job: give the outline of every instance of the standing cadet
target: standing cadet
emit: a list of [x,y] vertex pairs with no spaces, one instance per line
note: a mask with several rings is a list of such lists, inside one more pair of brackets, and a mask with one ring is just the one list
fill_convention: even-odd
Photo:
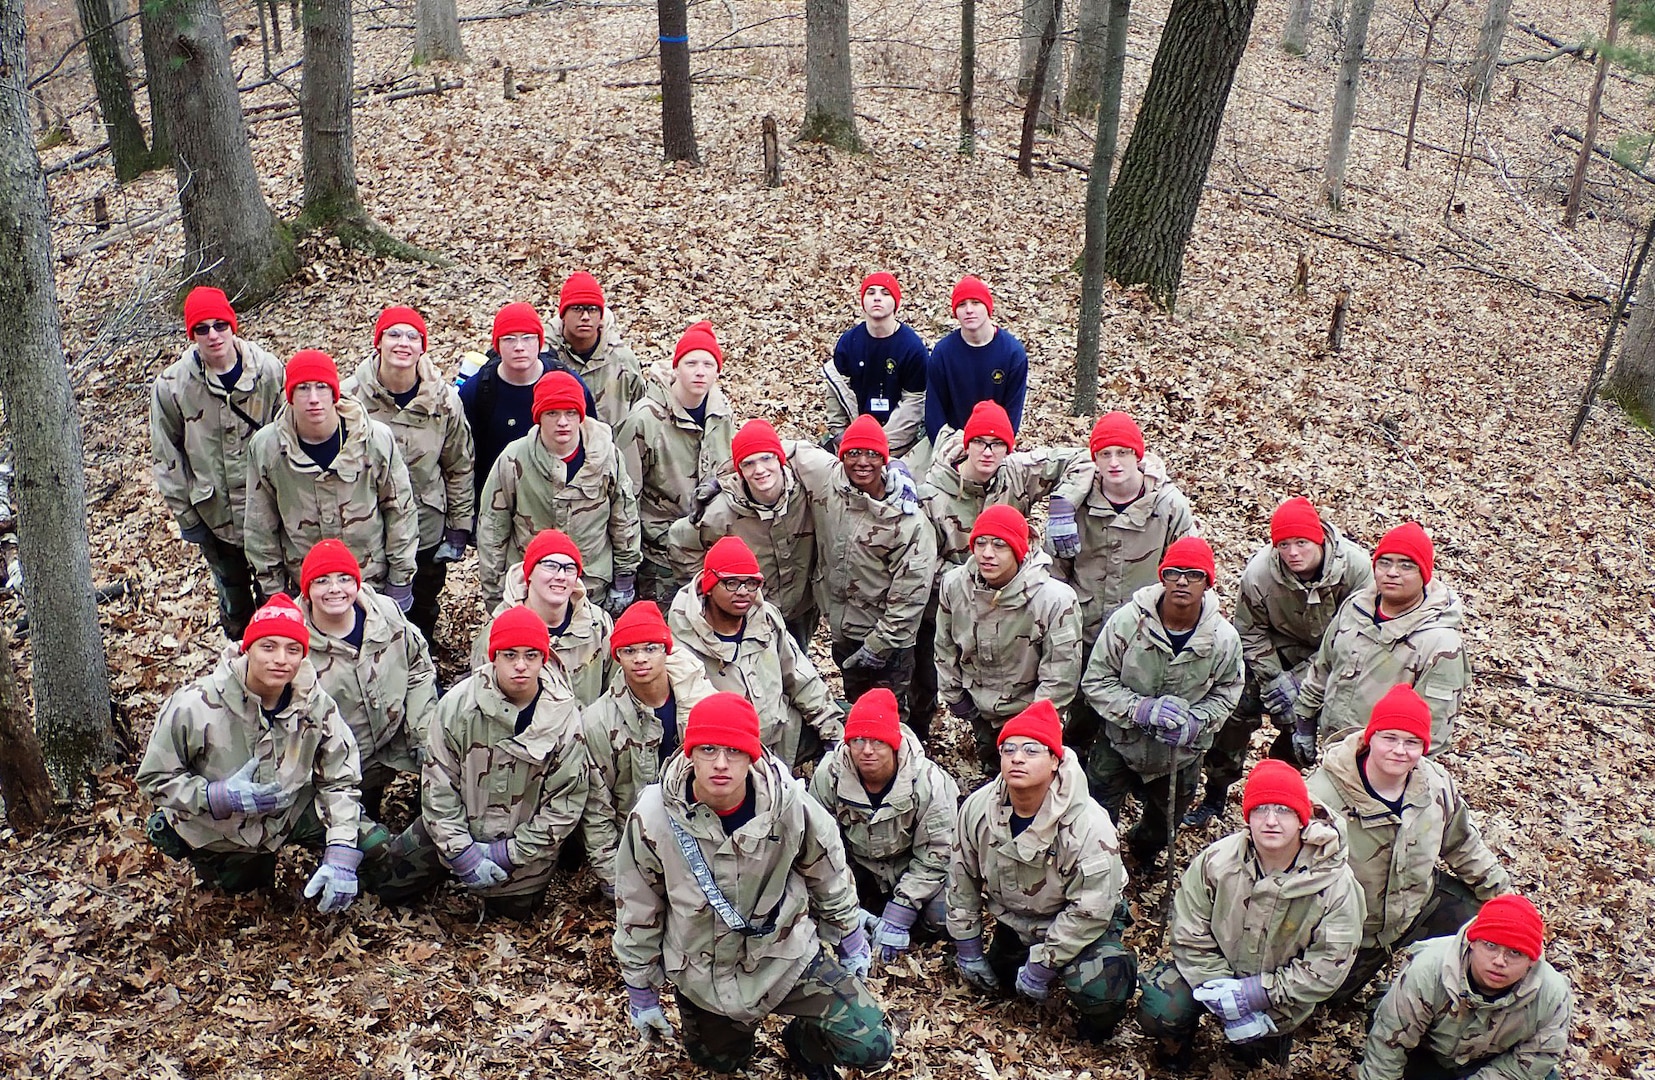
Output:
[[558,315],[550,323],[547,343],[558,358],[593,392],[597,418],[614,428],[626,417],[634,404],[645,396],[645,380],[639,362],[632,349],[624,343],[612,310],[606,304],[604,293],[595,278],[585,271],[574,271],[562,284],[558,300]]
[[1013,335],[997,326],[993,320],[994,300],[986,284],[974,275],[964,275],[952,289],[950,306],[959,327],[937,342],[928,361],[925,406],[925,432],[935,445],[944,426],[962,430],[977,402],[995,401],[1005,409],[1014,430],[1020,428],[1028,381],[1028,357],[1021,343]]
[[222,290],[203,286],[192,289],[184,304],[185,327],[193,344],[156,379],[151,396],[150,427],[155,479],[185,541],[198,547],[211,572],[218,599],[221,625],[229,641],[239,640],[255,607],[252,570],[243,549],[248,445],[253,434],[276,418],[282,404],[283,369],[279,359],[255,343],[237,336],[237,316]]
[[858,415],[870,414],[883,426],[894,457],[902,458],[914,451],[925,438],[925,393],[929,350],[911,327],[897,318],[903,294],[894,275],[877,271],[864,277],[858,296],[865,320],[843,333],[835,345],[832,359],[824,366],[829,439],[823,445],[834,452],[845,429]]

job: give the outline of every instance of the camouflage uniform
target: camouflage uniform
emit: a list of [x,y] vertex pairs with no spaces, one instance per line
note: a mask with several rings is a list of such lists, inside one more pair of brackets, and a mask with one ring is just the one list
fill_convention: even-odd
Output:
[[843,744],[818,765],[811,780],[810,793],[837,821],[864,908],[877,913],[892,899],[922,914],[932,930],[941,930],[945,908],[944,890],[954,839],[959,800],[958,785],[941,766],[927,758],[923,747],[914,732],[904,727],[892,784],[877,808],[873,806],[855,766],[849,747]]
[[996,935],[986,955],[1004,988],[1013,987],[1018,968],[1027,960],[1057,969],[1080,1014],[1083,1035],[1100,1039],[1111,1034],[1128,1009],[1136,977],[1136,956],[1119,940],[1129,920],[1122,898],[1127,879],[1111,820],[1089,796],[1085,776],[1075,751],[1066,747],[1050,790],[1031,824],[1015,837],[1011,831],[1012,808],[1004,780],[998,777],[974,791],[961,806],[946,891],[948,933],[957,941],[982,937],[984,907],[996,920]]
[[[833,945],[859,928],[856,892],[835,823],[773,757],[764,754],[748,773],[755,797],[755,818],[728,837],[715,811],[690,799],[692,768],[688,757],[678,753],[667,762],[659,783],[646,788],[627,821],[617,860],[617,911],[613,950],[627,985],[655,989],[670,981],[677,989],[686,1052],[695,1064],[720,1072],[735,1071],[752,1056],[756,1026],[771,1012],[794,1016],[783,1038],[805,1061],[877,1068],[891,1056],[892,1034],[881,1010],[860,980],[850,977],[822,945]],[[719,888],[737,912],[757,923],[775,923],[772,933],[747,936],[730,929],[708,903],[673,836],[673,822],[699,845]]]
[[721,640],[706,619],[702,598],[694,582],[678,591],[667,616],[676,646],[702,662],[714,690],[737,693],[754,705],[761,719],[761,742],[767,752],[794,766],[817,759],[825,748],[841,742],[844,724],[838,704],[804,649],[788,634],[781,613],[760,594],[758,603],[748,612],[739,642]]
[[1317,1004],[1328,999],[1341,984],[1354,960],[1364,916],[1363,892],[1346,862],[1346,843],[1334,816],[1313,800],[1311,821],[1302,831],[1303,846],[1294,864],[1285,871],[1265,875],[1245,828],[1209,845],[1187,867],[1176,893],[1170,931],[1171,960],[1160,962],[1145,975],[1138,1016],[1140,1028],[1152,1036],[1188,1043],[1206,1008],[1192,996],[1192,989],[1212,980],[1260,975],[1269,1000],[1268,1014],[1280,1035],[1287,1036],[1306,1021]]
[[[158,805],[145,827],[149,839],[169,857],[189,859],[204,882],[235,893],[272,883],[276,851],[290,840],[312,846],[327,844],[368,848],[383,831],[361,815],[359,800],[360,769],[356,743],[332,699],[322,690],[310,661],[302,661],[292,682],[290,701],[270,714],[246,685],[247,660],[238,645],[230,645],[212,672],[173,693],[159,713],[136,777],[140,789]],[[217,820],[208,802],[209,783],[228,779],[254,757],[261,762],[254,780],[282,784],[281,803],[268,814],[234,813]]]
[[583,578],[589,601],[603,607],[616,574],[636,572],[640,563],[638,502],[609,428],[600,421],[590,417],[581,424],[581,444],[586,458],[572,481],[567,480],[567,466],[548,451],[536,430],[506,446],[485,483],[480,503],[477,539],[478,569],[485,605],[491,609],[501,603],[508,566],[521,563],[528,544],[541,529],[556,528],[568,534],[582,552]]
[[1372,1021],[1356,1080],[1400,1080],[1404,1077],[1489,1080],[1553,1080],[1569,1042],[1574,995],[1567,979],[1542,957],[1512,988],[1492,999],[1475,991],[1469,979],[1469,949],[1463,929],[1456,934],[1428,940],[1414,946],[1405,968],[1380,1002]]
[[379,587],[410,584],[415,573],[419,525],[409,475],[391,430],[370,418],[354,397],[340,397],[337,407],[343,430],[342,444],[330,468],[322,470],[302,450],[291,409],[284,409],[274,423],[262,429],[249,445],[246,505],[246,549],[259,588],[266,597],[284,591],[297,596],[303,558],[323,538],[339,538],[360,562],[363,581]]
[[248,444],[255,431],[274,420],[284,403],[284,367],[276,357],[253,342],[237,338],[241,372],[234,386],[227,390],[216,376],[206,370],[193,344],[155,380],[151,395],[150,428],[155,480],[163,498],[182,531],[204,526],[212,533],[199,547],[212,573],[219,602],[221,624],[230,640],[239,640],[255,608],[252,571],[243,550]]
[[547,323],[545,345],[554,351],[559,361],[580,378],[592,394],[597,404],[597,418],[614,429],[625,419],[634,404],[645,396],[645,380],[640,363],[632,349],[624,343],[612,311],[605,306],[598,341],[588,358],[574,351],[564,337],[561,316],[554,317]]
[[[1354,732],[1332,746],[1306,782],[1312,796],[1344,820],[1349,847],[1348,861],[1364,892],[1367,914],[1357,961],[1335,1001],[1352,998],[1389,958],[1392,951],[1426,938],[1450,934],[1476,916],[1482,901],[1510,890],[1509,878],[1493,852],[1487,847],[1451,775],[1438,763],[1422,759],[1415,767],[1404,792],[1401,817],[1370,793],[1361,772],[1362,732]],[[1439,858],[1449,867],[1452,877],[1436,870]]]
[[[606,611],[588,601],[584,583],[577,579],[570,595],[568,622],[561,632],[552,634],[550,640],[553,658],[583,708],[598,700],[606,689],[612,668],[609,641],[614,621]],[[474,672],[490,665],[488,657],[488,638],[492,619],[510,608],[527,602],[520,563],[507,571],[503,599],[476,634],[470,656],[470,667]]]
[[[896,408],[890,412],[882,425],[893,460],[902,459],[913,468],[922,470],[924,465],[916,462],[916,456],[929,456],[924,423],[925,391],[904,391]],[[826,389],[827,430],[831,436],[841,436],[859,414],[856,392],[831,358],[822,368]]]
[[616,852],[627,817],[648,785],[658,782],[665,761],[681,753],[682,734],[691,708],[715,692],[699,660],[687,652],[673,651],[666,660],[667,673],[676,711],[678,731],[672,746],[662,746],[665,736],[660,719],[631,692],[622,669],[616,668],[605,695],[584,710],[583,723],[587,748],[594,765],[593,802],[582,823],[582,834],[590,862],[600,880],[614,885]]
[[1434,758],[1452,745],[1453,721],[1470,681],[1470,670],[1459,628],[1464,613],[1455,591],[1438,575],[1427,584],[1422,602],[1409,612],[1375,626],[1376,589],[1371,586],[1353,595],[1341,606],[1312,661],[1295,708],[1295,721],[1314,723],[1320,745],[1325,746],[1351,732],[1364,729],[1374,704],[1396,684],[1410,684],[1431,708],[1432,724],[1429,753]]
[[[1117,821],[1128,793],[1139,796],[1143,811],[1127,842],[1141,859],[1152,860],[1171,838],[1174,821],[1167,821],[1168,783],[1176,783],[1176,814],[1182,815],[1194,790],[1201,757],[1240,698],[1244,680],[1240,638],[1220,612],[1217,594],[1209,590],[1203,597],[1198,622],[1184,648],[1175,655],[1158,610],[1165,587],[1157,583],[1138,590],[1130,602],[1115,611],[1104,626],[1081,683],[1081,690],[1102,720],[1104,735],[1093,747],[1088,763],[1088,777],[1094,796]],[[1170,695],[1184,699],[1201,727],[1191,746],[1170,747],[1139,728],[1133,718],[1142,699]]]
[[997,735],[1006,720],[1028,708],[1036,699],[1050,699],[1061,716],[1075,696],[1081,673],[1080,616],[1074,590],[1050,577],[1050,557],[1034,549],[1008,584],[996,590],[982,579],[974,556],[945,575],[941,585],[935,637],[936,671],[941,700],[950,704],[969,698],[981,714],[972,723],[981,761],[991,771],[998,769]]
[[696,486],[731,467],[730,448],[735,429],[730,405],[723,392],[714,385],[705,399],[704,423],[698,424],[667,390],[672,371],[657,363],[654,373],[663,389],[640,400],[614,433],[637,493],[642,539],[643,564],[639,574],[639,597],[667,604],[684,579],[674,572],[667,541],[669,526],[693,512]]

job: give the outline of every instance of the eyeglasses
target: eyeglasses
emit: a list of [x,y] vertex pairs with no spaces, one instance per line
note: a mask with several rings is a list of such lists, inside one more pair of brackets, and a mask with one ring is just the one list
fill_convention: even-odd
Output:
[[1417,563],[1409,559],[1387,555],[1383,555],[1373,561],[1374,570],[1398,573],[1419,573],[1420,569]]
[[594,316],[601,313],[602,308],[596,305],[580,304],[571,304],[563,310],[565,315],[572,313],[577,316]]
[[1007,444],[1002,440],[995,438],[975,437],[967,445],[967,450],[973,452],[980,452],[984,450],[1004,451],[1008,449]]
[[1189,583],[1206,580],[1206,575],[1204,571],[1197,569],[1166,568],[1160,575],[1161,581],[1168,584]]
[[232,329],[232,324],[223,320],[213,320],[200,323],[191,328],[191,333],[198,336],[207,334],[211,332],[224,333]]
[[422,340],[422,335],[415,329],[387,329],[381,333],[381,340],[413,342]]
[[1474,949],[1482,952],[1491,958],[1501,958],[1510,964],[1529,959],[1526,953],[1514,948],[1483,939],[1477,939],[1470,942],[1470,946]]
[[861,462],[884,461],[886,456],[875,450],[853,449],[842,452],[841,456],[844,461],[850,462],[854,461]]
[[757,593],[762,587],[764,578],[760,577],[738,577],[718,575],[718,583],[722,585],[731,593]]
[[567,562],[547,556],[536,563],[537,567],[544,568],[555,575],[572,575],[578,573],[579,567],[575,562]]
[[999,752],[1002,757],[1015,758],[1019,757],[1034,758],[1050,752],[1049,748],[1042,743],[1032,741],[1023,743],[1011,742],[1000,743]]
[[855,751],[861,752],[873,746],[886,746],[890,745],[881,739],[865,737],[855,737],[846,741],[848,746]]
[[1297,822],[1298,816],[1296,811],[1289,807],[1278,804],[1264,804],[1254,808],[1249,815],[1249,821],[1254,816],[1262,817],[1266,819],[1283,820],[1290,818]]
[[657,643],[649,643],[640,645],[622,646],[616,650],[616,655],[627,660],[641,656],[652,658],[663,654],[666,650],[664,645]]
[[973,549],[988,549],[998,551],[1010,551],[1010,546],[1003,538],[991,536],[982,536],[973,541]]
[[522,333],[501,336],[498,340],[501,346],[514,346],[532,344],[538,346],[541,340],[540,336],[535,334]]
[[1124,447],[1107,447],[1099,450],[1094,458],[1100,458],[1106,461],[1115,461],[1136,460],[1137,456],[1136,452],[1130,448]]
[[697,745],[692,751],[692,757],[702,761],[711,762],[723,758],[729,760],[745,759],[751,761],[751,756],[744,751],[724,746],[704,745]]

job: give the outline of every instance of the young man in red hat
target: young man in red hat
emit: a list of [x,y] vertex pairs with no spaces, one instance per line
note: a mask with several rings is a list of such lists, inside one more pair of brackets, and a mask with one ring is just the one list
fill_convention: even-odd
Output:
[[185,330],[191,342],[180,357],[157,377],[151,392],[150,431],[155,480],[184,540],[198,548],[210,569],[218,599],[221,625],[229,641],[239,640],[254,609],[253,573],[244,550],[247,447],[254,433],[275,419],[283,403],[283,368],[279,359],[255,343],[237,336],[238,317],[221,289],[203,286],[192,289],[184,303]]
[[1434,757],[1450,747],[1454,720],[1470,682],[1470,669],[1459,627],[1465,615],[1456,591],[1435,571],[1433,543],[1420,525],[1410,521],[1387,532],[1373,552],[1374,584],[1354,594],[1343,604],[1325,634],[1293,702],[1293,752],[1302,766],[1313,765],[1321,748],[1365,726],[1374,704],[1396,684],[1410,684],[1428,704],[1432,717],[1429,753]]
[[[1128,794],[1140,800],[1141,814],[1126,843],[1142,867],[1149,868],[1172,841],[1177,822],[1193,797],[1202,755],[1240,698],[1244,679],[1239,636],[1220,611],[1213,587],[1217,571],[1211,547],[1198,537],[1184,537],[1169,546],[1160,563],[1161,583],[1144,587],[1107,619],[1081,682],[1081,691],[1102,721],[1103,732],[1092,747],[1086,770],[1093,795],[1117,822]],[[1177,801],[1174,817],[1167,817],[1169,795]]]
[[[1349,845],[1348,862],[1364,890],[1366,906],[1362,945],[1350,974],[1332,1001],[1336,1004],[1353,998],[1395,952],[1422,939],[1452,933],[1474,916],[1483,902],[1510,889],[1509,876],[1484,840],[1449,772],[1428,758],[1432,720],[1428,706],[1413,688],[1399,683],[1375,704],[1366,728],[1330,745],[1319,766],[1306,778],[1311,793],[1344,820]],[[1449,868],[1447,873],[1437,869],[1439,860]]]
[[[1061,981],[1078,1013],[1078,1035],[1091,1042],[1110,1039],[1127,1012],[1136,984],[1136,956],[1119,938],[1130,919],[1122,896],[1127,879],[1111,820],[1090,796],[1076,752],[1064,746],[1058,713],[1049,701],[1041,700],[1004,724],[999,733],[1000,775],[972,793],[961,806],[947,888],[947,930],[955,942],[957,968],[967,984],[987,993],[1010,993],[1040,1003]],[[995,936],[985,952],[983,911],[995,916]]]
[[608,426],[590,415],[582,388],[572,374],[553,370],[535,388],[532,414],[535,428],[505,449],[488,477],[479,506],[478,542],[478,574],[486,606],[494,607],[503,599],[508,566],[522,560],[529,544],[542,529],[555,528],[572,538],[582,554],[582,580],[589,600],[618,614],[636,598],[636,575],[641,559],[638,503],[621,454]]
[[839,437],[858,415],[871,414],[884,428],[893,456],[903,458],[916,450],[926,434],[924,430],[927,348],[916,332],[897,317],[903,294],[893,274],[878,272],[867,274],[860,285],[859,302],[865,319],[842,334],[835,346],[831,361],[822,367],[827,389],[828,437],[823,446],[836,452]]
[[409,307],[386,307],[376,321],[373,340],[375,350],[342,385],[341,393],[358,399],[370,417],[386,425],[395,437],[417,497],[419,537],[409,619],[434,647],[440,595],[445,584],[448,564],[463,559],[475,518],[472,434],[456,389],[445,380],[427,353],[427,327],[420,313]]
[[668,619],[680,646],[703,665],[716,690],[739,693],[756,706],[762,719],[761,741],[768,752],[796,768],[820,758],[824,750],[839,744],[843,733],[842,712],[805,650],[789,635],[780,611],[768,602],[763,591],[765,581],[755,556],[739,537],[727,536],[711,546],[695,581],[681,589],[672,603]]
[[411,609],[419,539],[419,519],[409,474],[391,429],[371,418],[355,397],[341,397],[339,372],[331,356],[316,350],[301,350],[286,364],[284,389],[288,403],[275,422],[257,433],[248,446],[246,520],[246,551],[262,595],[298,591],[303,559],[318,541],[329,537],[343,541],[360,562],[364,579],[395,601],[404,614]]
[[1021,343],[993,321],[994,300],[986,284],[975,276],[965,275],[957,282],[951,294],[950,309],[959,326],[934,346],[928,363],[925,408],[926,434],[935,445],[944,426],[962,430],[977,402],[994,400],[1006,410],[1014,430],[1020,428],[1028,380],[1028,357]]
[[1358,1080],[1465,1080],[1488,1077],[1554,1080],[1569,1043],[1574,994],[1567,979],[1544,958],[1544,923],[1529,899],[1508,893],[1487,901],[1474,920],[1457,933],[1415,945],[1407,965],[1377,1006],[1357,1075]]
[[1139,1028],[1155,1039],[1161,1063],[1181,1072],[1192,1064],[1196,1027],[1208,1012],[1221,1024],[1227,1044],[1242,1062],[1287,1064],[1293,1033],[1342,983],[1354,960],[1363,918],[1362,891],[1345,860],[1345,842],[1329,809],[1313,800],[1299,772],[1283,761],[1268,759],[1254,767],[1243,788],[1244,829],[1211,844],[1190,863],[1175,894],[1170,934],[1171,956],[1146,972],[1138,1013]]
[[1252,734],[1261,726],[1265,708],[1280,720],[1280,736],[1271,755],[1290,761],[1293,704],[1326,629],[1345,600],[1372,583],[1371,560],[1366,550],[1344,536],[1304,497],[1287,499],[1274,510],[1270,523],[1271,542],[1251,557],[1243,574],[1234,622],[1242,643],[1247,678],[1240,703],[1218,733],[1205,757],[1206,781],[1203,801],[1183,819],[1186,826],[1203,827],[1223,813],[1229,788],[1241,778]]
[[667,760],[659,782],[645,789],[627,822],[618,857],[614,952],[627,988],[629,1020],[645,1039],[673,1034],[659,995],[663,985],[675,985],[685,1051],[693,1063],[716,1072],[735,1072],[751,1060],[760,1023],[773,1012],[792,1017],[781,1037],[791,1065],[811,1080],[838,1077],[837,1065],[877,1070],[892,1053],[892,1033],[884,1015],[863,982],[871,961],[870,945],[858,912],[856,892],[834,821],[759,741],[759,717],[751,704],[734,694],[718,692],[690,710],[682,753]]
[[562,284],[558,299],[558,313],[548,326],[548,342],[559,359],[591,389],[596,405],[595,416],[615,428],[647,393],[641,366],[632,349],[625,344],[612,310],[607,306],[602,287],[589,272],[575,271]]

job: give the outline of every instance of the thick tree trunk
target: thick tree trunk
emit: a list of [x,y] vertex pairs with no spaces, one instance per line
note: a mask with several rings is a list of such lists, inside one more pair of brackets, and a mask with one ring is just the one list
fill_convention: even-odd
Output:
[[961,24],[960,119],[960,135],[959,152],[968,155],[974,154],[975,45],[975,0],[961,0]]
[[1292,55],[1303,55],[1307,48],[1309,24],[1313,13],[1314,0],[1290,0],[1289,6],[1280,41],[1283,50]]
[[170,139],[186,243],[185,285],[209,283],[222,287],[241,308],[258,302],[290,277],[298,266],[291,236],[274,215],[260,190],[217,0],[169,0],[140,6],[143,31],[156,56],[149,69],[151,85],[159,88],[164,126]]
[[1366,37],[1374,7],[1374,0],[1352,0],[1334,102],[1328,156],[1324,174],[1323,195],[1335,212],[1341,209],[1352,127],[1354,123]]
[[0,798],[4,799],[7,823],[22,836],[31,835],[55,816],[53,785],[46,768],[41,748],[13,667],[9,626],[0,621]]
[[1619,23],[1615,9],[1615,0],[1610,0],[1606,47],[1599,50],[1588,106],[1588,113],[1579,152],[1566,201],[1562,224],[1571,230],[1576,226],[1586,178],[1595,143],[1595,135],[1601,111],[1601,102],[1611,54],[1616,43]]
[[1157,301],[1171,310],[1181,277],[1182,257],[1193,225],[1233,80],[1250,31],[1257,0],[1173,0],[1118,178],[1111,193],[1105,271],[1122,285],[1146,284]]
[[1508,27],[1512,0],[1490,0],[1480,28],[1474,57],[1464,84],[1467,93],[1477,100],[1484,100],[1490,91],[1504,37]]
[[1092,416],[1096,411],[1102,312],[1108,230],[1110,181],[1117,141],[1129,16],[1130,0],[1111,0],[1097,131],[1088,179],[1084,217],[1085,223],[1077,345],[1075,394],[1071,413],[1080,416]]
[[415,0],[415,56],[420,61],[463,61],[465,56],[458,18],[456,0]]
[[858,152],[863,148],[857,132],[853,98],[849,26],[849,0],[805,0],[806,24],[806,101],[803,125],[798,135],[799,141],[823,143]]
[[1042,36],[1030,88],[1030,94],[1025,105],[1024,119],[1017,162],[1018,172],[1026,178],[1032,177],[1032,153],[1036,129],[1039,125],[1046,85],[1054,52],[1062,13],[1061,0],[1054,0],[1049,11],[1049,20]]
[[23,0],[0,0],[0,404],[11,427],[14,460],[18,553],[25,581],[24,598],[34,638],[32,651],[37,727],[47,767],[61,791],[72,799],[88,787],[92,772],[113,760],[108,673],[93,585],[88,539],[80,420],[64,360],[51,253],[47,195],[27,112]]
[[75,0],[84,37],[99,108],[108,137],[117,181],[124,184],[137,177],[151,167],[150,154],[134,104],[126,56],[120,45],[115,24],[122,14],[121,7],[112,0]]
[[326,225],[344,221],[362,221],[365,217],[360,201],[354,165],[352,102],[354,70],[352,52],[352,17],[350,0],[304,0],[304,61],[300,95],[304,217],[311,225]]
[[1064,98],[1064,111],[1073,116],[1089,116],[1101,103],[1104,71],[1106,61],[1111,0],[1081,0],[1078,13],[1077,40],[1067,91]]
[[699,163],[694,131],[687,26],[687,0],[657,0],[662,98],[663,146],[666,159]]
[[151,74],[162,70],[164,62],[165,44],[152,33],[149,25],[140,17],[140,48],[145,74],[146,95],[150,106],[150,139],[149,150],[152,164],[157,168],[166,168],[172,160],[170,137],[166,130],[166,120],[161,88],[163,80]]
[[1635,419],[1646,426],[1655,424],[1655,273],[1645,273],[1638,288],[1637,303],[1628,322],[1615,368],[1608,382],[1607,395],[1615,400]]

